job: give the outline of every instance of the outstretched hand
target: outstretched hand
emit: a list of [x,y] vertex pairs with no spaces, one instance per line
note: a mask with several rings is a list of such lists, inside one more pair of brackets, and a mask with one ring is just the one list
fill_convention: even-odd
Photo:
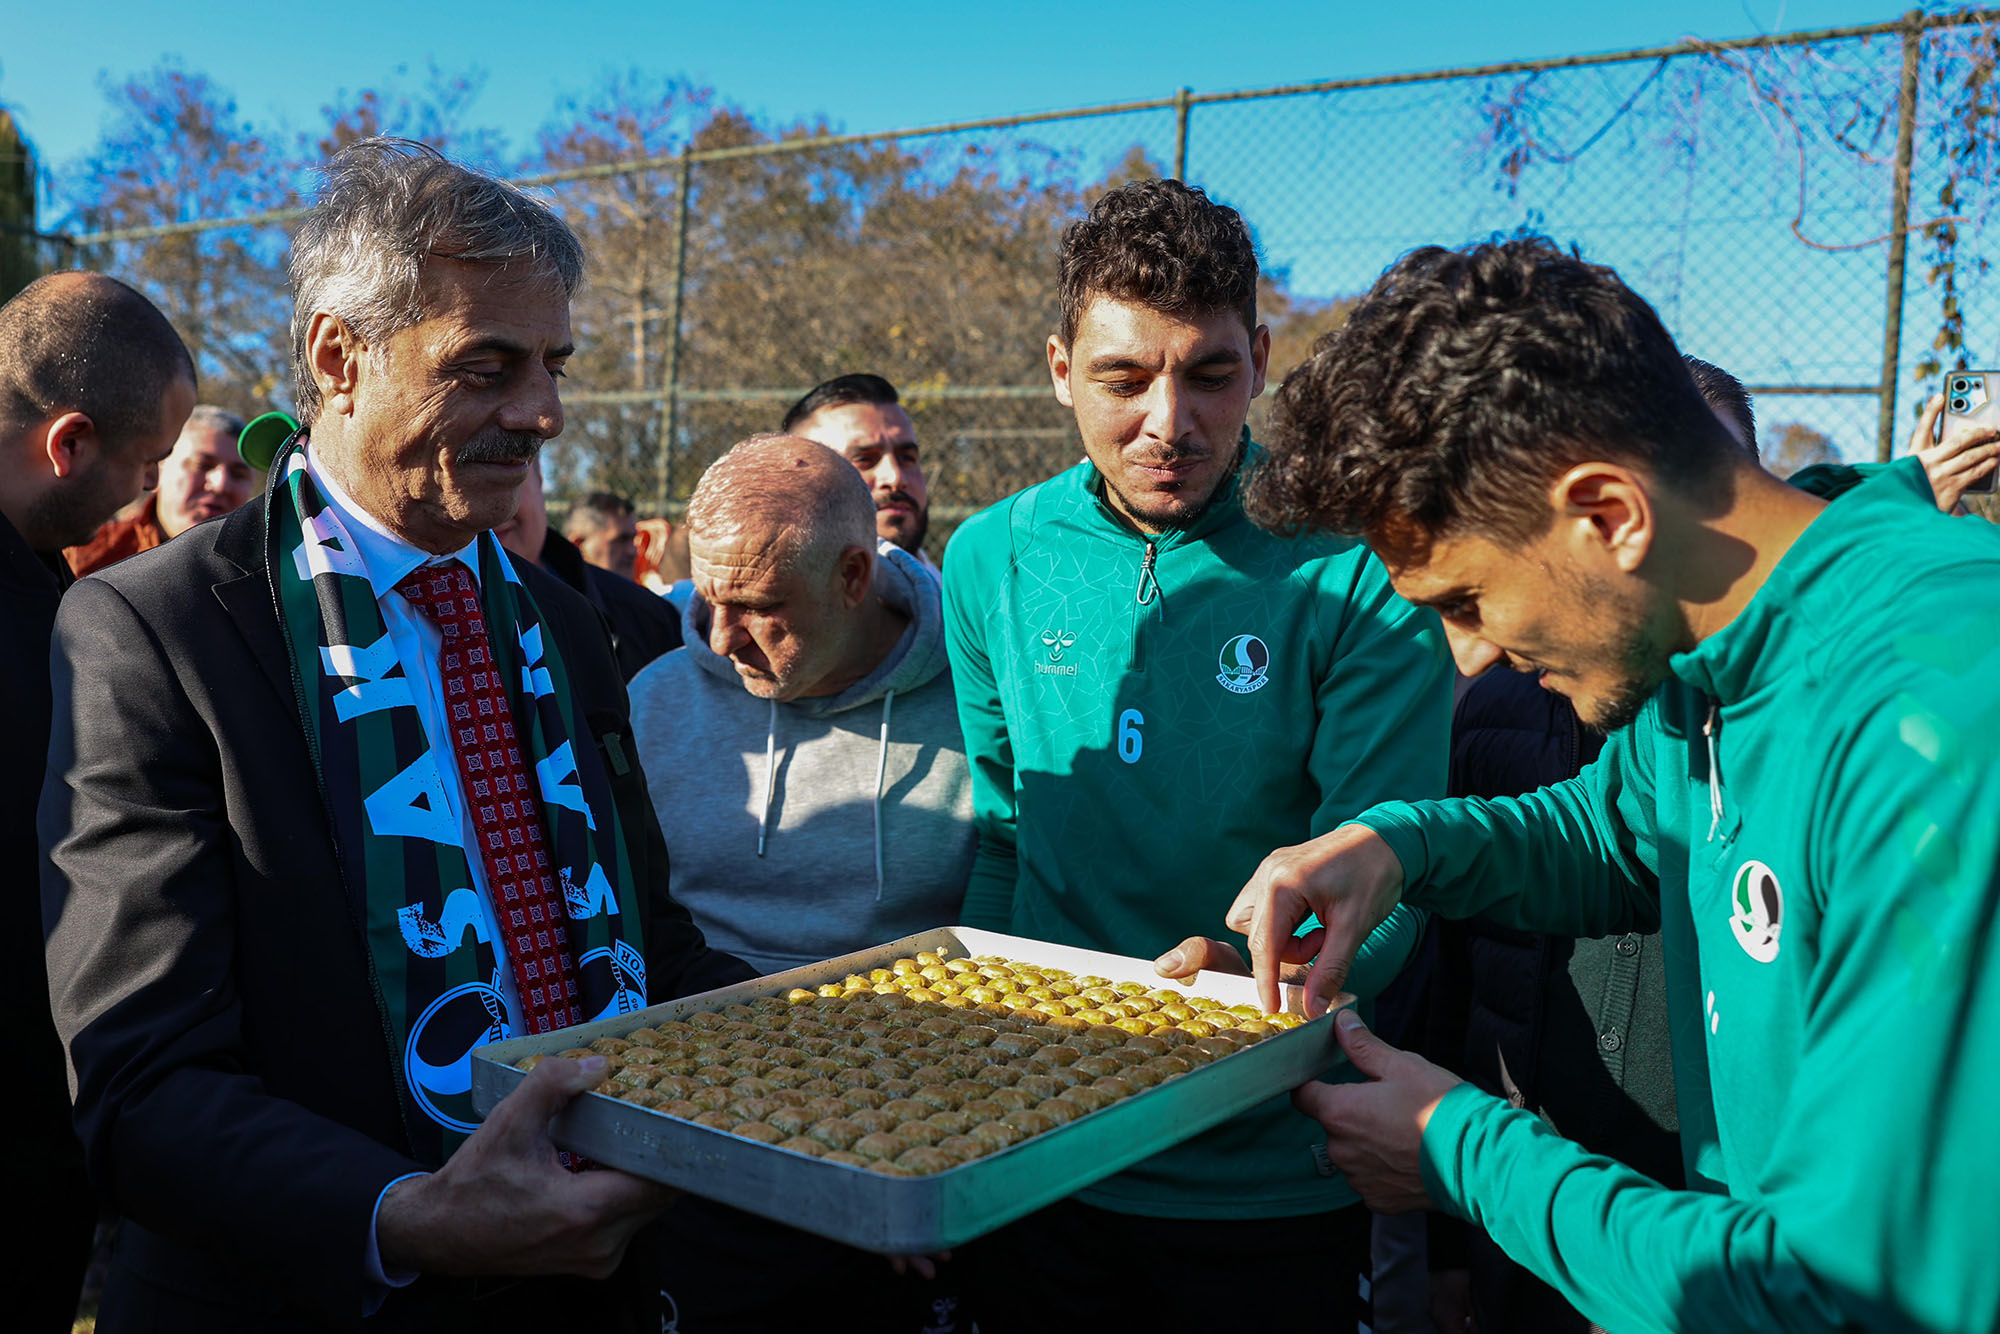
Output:
[[[1354,955],[1376,926],[1396,907],[1403,883],[1403,869],[1386,842],[1367,826],[1349,823],[1306,843],[1275,851],[1267,856],[1226,915],[1226,926],[1247,936],[1262,1003],[1268,1011],[1279,1009],[1279,989],[1288,965],[1305,964],[1303,1008],[1308,1017],[1318,1017],[1344,989]],[[1316,914],[1323,927],[1302,937],[1294,935],[1300,925]]]
[[[1252,969],[1239,950],[1229,942],[1207,937],[1190,937],[1154,960],[1155,971],[1161,976],[1179,982],[1190,982],[1203,970],[1238,976],[1251,976]],[[1309,974],[1309,963],[1302,961],[1282,965],[1279,970],[1279,982],[1284,985],[1302,985]],[[1305,940],[1317,941],[1316,933]]]
[[1421,1145],[1424,1132],[1439,1100],[1462,1080],[1418,1056],[1394,1048],[1372,1033],[1354,1011],[1346,1008],[1334,1018],[1338,1039],[1351,1064],[1372,1081],[1365,1084],[1305,1084],[1293,1092],[1297,1109],[1319,1121],[1326,1131],[1328,1156],[1373,1212],[1389,1214],[1432,1208],[1421,1175]]
[[384,1195],[377,1217],[377,1238],[384,1268],[461,1275],[527,1275],[572,1274],[602,1279],[616,1270],[633,1235],[672,1201],[675,1191],[610,1169],[573,1173],[564,1168],[549,1137],[550,1122],[567,1104],[605,1078],[608,1063],[595,1056],[587,1060],[547,1059],[539,1062],[438,1172],[398,1183]]

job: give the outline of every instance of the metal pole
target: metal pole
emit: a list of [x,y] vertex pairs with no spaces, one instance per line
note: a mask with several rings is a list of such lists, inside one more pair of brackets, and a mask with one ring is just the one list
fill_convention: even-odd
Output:
[[1877,459],[1882,462],[1890,461],[1894,447],[1900,350],[1915,123],[1924,30],[1922,11],[1908,10],[1903,21],[1903,61],[1898,106],[1898,134],[1892,188],[1886,300],[1878,410]]
[[677,213],[670,281],[671,297],[665,335],[664,401],[659,419],[661,426],[657,447],[657,473],[656,494],[657,508],[664,515],[669,500],[672,482],[672,454],[678,442],[678,399],[686,268],[686,250],[690,216],[691,172],[692,164],[688,150],[684,147],[677,170]]
[[1186,176],[1190,115],[1193,89],[1184,86],[1175,93],[1174,103],[1176,117],[1176,130],[1172,178],[1185,182]]

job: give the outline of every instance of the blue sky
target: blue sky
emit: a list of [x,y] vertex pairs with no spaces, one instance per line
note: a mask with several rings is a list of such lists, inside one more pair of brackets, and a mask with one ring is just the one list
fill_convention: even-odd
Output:
[[[863,132],[1149,98],[1356,77],[1884,21],[1901,11],[1883,0],[1691,0],[1668,6],[1581,0],[1400,6],[1376,0],[1248,5],[1157,0],[1141,5],[962,4],[626,3],[431,5],[360,0],[338,10],[225,1],[172,7],[130,0],[15,7],[0,54],[0,102],[14,111],[48,167],[59,170],[91,147],[106,116],[101,86],[173,57],[234,93],[240,113],[262,131],[310,128],[324,105],[365,87],[420,86],[426,64],[486,76],[468,123],[499,130],[514,156],[531,151],[535,130],[563,101],[622,71],[684,76],[770,124],[824,116],[838,129]],[[1407,135],[1435,105],[1439,140],[1461,142],[1476,85],[1434,86],[1323,103],[1295,101],[1197,113],[1189,178],[1245,210],[1272,262],[1290,268],[1296,291],[1319,296],[1360,290],[1399,250],[1431,240],[1452,243],[1531,218],[1624,272],[1657,304],[1684,344],[1759,383],[1872,382],[1879,341],[1881,247],[1832,257],[1805,251],[1772,226],[1771,209],[1790,187],[1776,175],[1745,188],[1747,157],[1715,156],[1702,196],[1669,197],[1640,152],[1600,149],[1580,185],[1549,173],[1513,201],[1498,198],[1489,179],[1370,138],[1393,125]],[[1051,129],[1040,137],[1113,160],[1135,140],[1165,160],[1172,117],[1160,114]],[[1771,408],[1829,432],[1850,456],[1871,452],[1875,403],[1871,398],[1786,399]],[[1874,186],[1861,186],[1851,219],[1832,209],[1812,222],[1835,240],[1880,235]],[[1612,106],[1648,67],[1627,65],[1563,79],[1596,79]],[[1904,345],[1906,366],[1929,336],[1920,313]],[[1726,208],[1747,195],[1762,221],[1745,223]]]
[[474,114],[523,149],[558,99],[620,68],[684,75],[768,118],[783,120],[824,113],[848,130],[864,131],[1166,95],[1181,85],[1212,91],[1650,45],[1694,35],[1717,38],[1887,20],[1901,9],[1885,0],[1688,0],[1664,7],[1607,0],[1399,5],[1377,0],[1255,4],[1153,0],[1143,4],[705,3],[538,3],[486,0],[476,5],[358,2],[322,7],[216,0],[169,6],[153,0],[86,0],[74,5],[11,5],[0,55],[0,101],[15,110],[47,161],[60,165],[90,145],[102,123],[101,75],[117,79],[174,55],[236,93],[240,110],[254,122],[305,125],[340,92],[381,83],[400,66],[480,67],[490,77]]

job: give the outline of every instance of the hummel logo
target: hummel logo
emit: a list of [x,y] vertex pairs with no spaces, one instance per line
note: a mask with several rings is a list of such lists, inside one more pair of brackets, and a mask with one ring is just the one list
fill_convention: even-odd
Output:
[[1062,659],[1064,651],[1071,647],[1076,641],[1075,634],[1065,631],[1045,630],[1040,637],[1044,646],[1050,649],[1049,661],[1058,662]]

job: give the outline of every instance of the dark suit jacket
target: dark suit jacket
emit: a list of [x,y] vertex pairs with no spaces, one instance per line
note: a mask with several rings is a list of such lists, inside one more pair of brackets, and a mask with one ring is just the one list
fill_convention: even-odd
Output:
[[623,677],[628,682],[655,659],[682,646],[681,615],[674,605],[631,580],[586,562],[579,548],[554,530],[548,531],[539,560],[543,568],[586,597],[603,618]]
[[[57,1027],[68,1045],[79,1129],[94,1181],[127,1221],[106,1302],[107,1334],[131,1312],[158,1328],[284,1328],[355,1323],[362,1310],[364,1245],[377,1196],[393,1178],[428,1167],[409,1154],[361,929],[359,887],[344,883],[314,773],[263,558],[264,500],[76,584],[56,621],[55,718],[41,814],[49,972]],[[743,979],[747,967],[708,948],[686,912],[668,897],[666,852],[628,734],[626,695],[595,612],[561,583],[529,568],[522,571],[568,666],[578,708],[605,755],[645,913],[651,995],[662,999]],[[391,1297],[370,1326],[415,1329],[521,1327],[551,1283],[531,1282],[475,1307],[462,1299],[494,1288],[428,1277]]]
[[0,1124],[15,1157],[7,1176],[20,1216],[34,1220],[21,1250],[10,1258],[22,1277],[9,1304],[10,1318],[21,1331],[67,1331],[73,1322],[95,1218],[79,1147],[72,1129],[62,1050],[51,1017],[42,956],[35,804],[42,785],[50,723],[49,645],[59,602],[69,579],[66,567],[31,550],[4,515],[0,515],[0,697],[7,715],[0,727],[0,906],[0,999],[13,1031],[17,1066]]

